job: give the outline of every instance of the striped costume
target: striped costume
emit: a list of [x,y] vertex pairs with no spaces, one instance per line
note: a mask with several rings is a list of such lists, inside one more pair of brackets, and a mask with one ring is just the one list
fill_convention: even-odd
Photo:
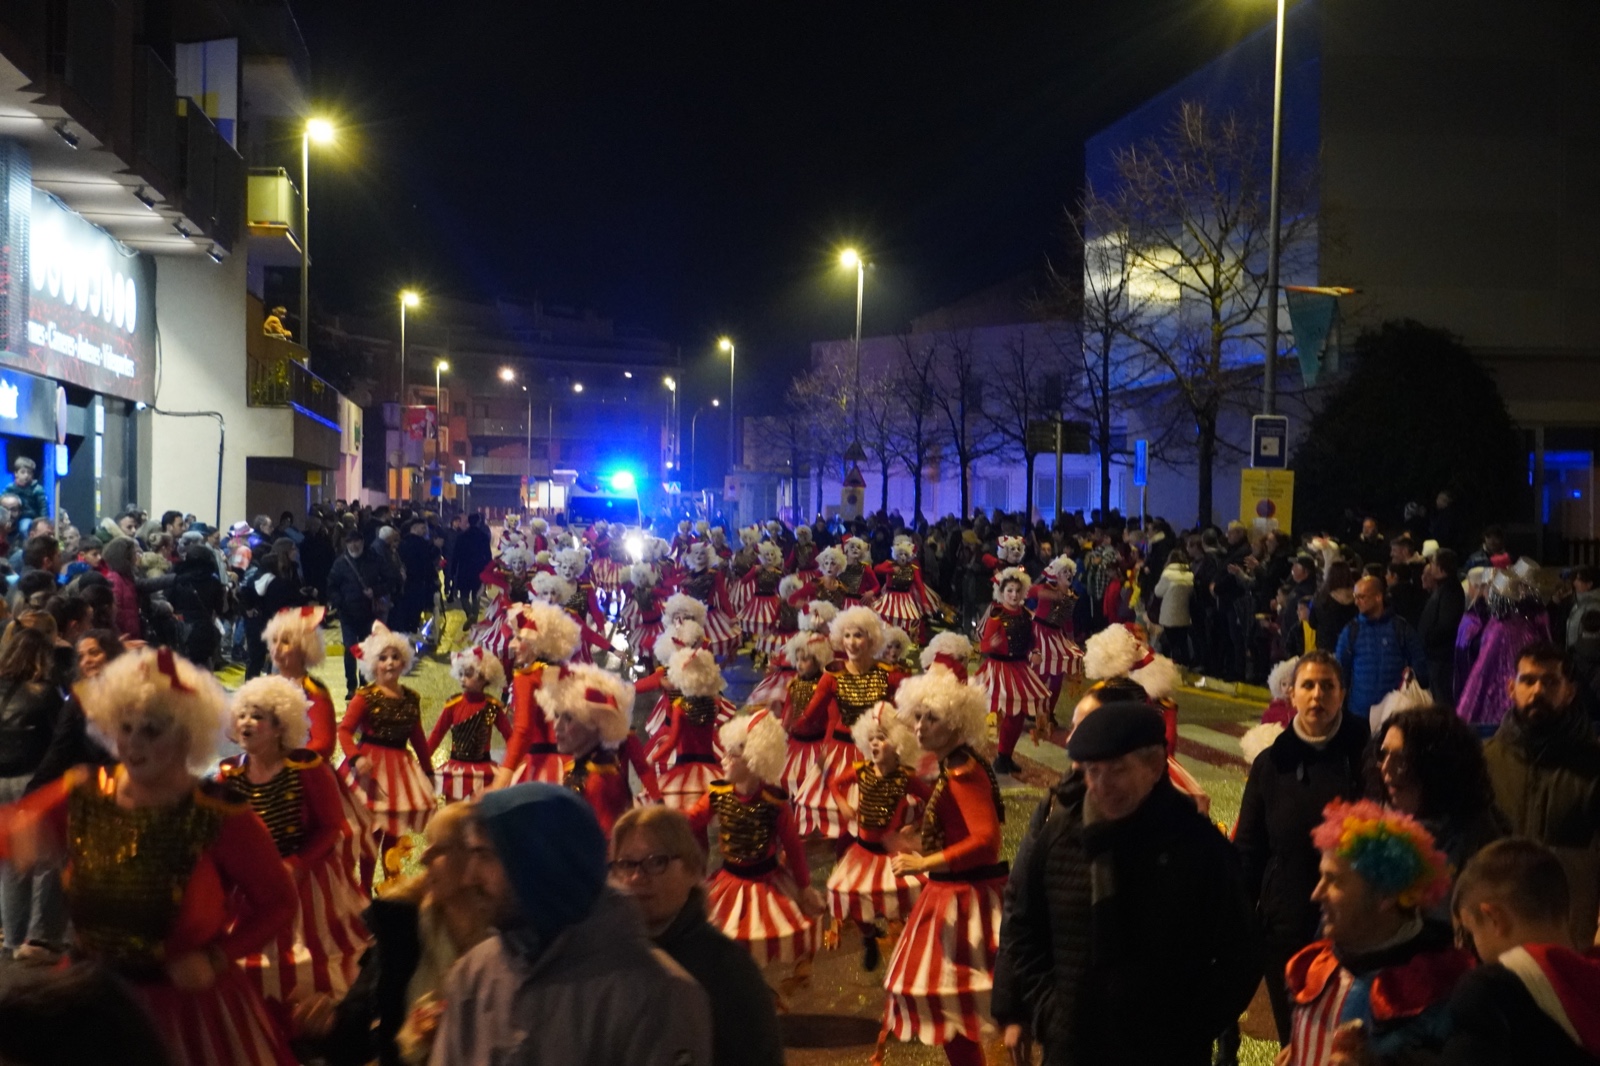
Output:
[[1055,688],[1066,678],[1082,675],[1083,650],[1068,636],[1073,624],[1074,600],[1065,596],[1053,585],[1039,584],[1029,589],[1028,598],[1036,603],[1033,612],[1033,629],[1034,645],[1041,657],[1036,669],[1048,686]]
[[504,705],[497,699],[484,693],[461,693],[447,702],[428,739],[429,748],[437,754],[448,730],[450,738],[450,757],[436,772],[440,796],[448,803],[470,798],[491,781],[494,768],[490,753],[491,729],[498,730],[502,737],[510,739],[510,726]]
[[1021,717],[1043,713],[1047,708],[1050,692],[1039,672],[1030,664],[1029,657],[1034,648],[1033,622],[1026,612],[995,603],[985,624],[979,650],[984,659],[973,679],[988,697],[991,712],[1000,718]]
[[719,741],[717,735],[720,726],[734,716],[737,710],[731,702],[720,696],[677,696],[672,699],[667,726],[650,753],[648,762],[657,765],[670,763],[669,768],[658,777],[663,804],[681,810],[693,806],[707,791],[720,772]]
[[816,832],[834,839],[853,832],[849,812],[841,807],[830,783],[850,769],[859,754],[851,730],[859,716],[879,702],[891,699],[904,674],[889,665],[880,662],[859,673],[852,672],[844,662],[827,665],[800,720],[808,733],[820,722],[826,722],[826,736],[818,760],[808,772],[794,800],[801,834]]
[[811,880],[804,850],[794,825],[785,791],[764,785],[752,796],[739,795],[730,783],[718,779],[686,813],[695,829],[703,835],[714,817],[718,823],[718,843],[723,862],[707,883],[708,921],[725,934],[745,945],[759,964],[794,963],[815,955],[820,929],[803,914],[797,898]]
[[872,607],[887,624],[899,627],[911,636],[913,642],[919,645],[925,643],[924,617],[935,612],[936,607],[922,580],[920,569],[915,563],[891,561],[878,564],[875,571],[882,580],[882,592]]
[[515,670],[511,690],[511,731],[501,765],[513,771],[513,782],[539,781],[557,783],[562,779],[563,760],[556,750],[552,723],[541,704],[540,693],[547,671],[560,671],[563,667],[542,663],[535,664]]
[[[431,778],[431,752],[421,724],[420,698],[414,690],[402,685],[398,695],[390,694],[374,683],[360,688],[348,704],[338,732],[345,759],[340,772],[349,787],[372,814],[373,830],[393,836],[422,831],[437,805]],[[365,755],[371,762],[370,772],[364,778],[356,768],[356,758]],[[409,744],[415,755],[406,750]]]
[[[341,853],[340,863],[347,868],[355,869],[363,862],[375,864],[378,858],[376,839],[372,830],[371,815],[361,798],[346,785],[344,779],[336,775],[342,814],[349,828],[337,845]],[[313,676],[305,675],[298,679],[309,701],[310,732],[305,746],[317,754],[331,767],[337,746],[337,718],[329,689]]]
[[[791,672],[792,677],[783,696],[783,709],[780,719],[789,737],[788,754],[779,784],[792,794],[798,795],[808,775],[824,759],[827,736],[826,714],[815,712],[806,716],[822,673],[807,677],[800,676]],[[800,830],[803,835],[811,830],[809,825]]]
[[870,924],[880,918],[890,921],[901,921],[908,915],[926,880],[923,875],[896,876],[890,865],[888,840],[911,820],[915,802],[928,796],[931,789],[901,765],[886,776],[871,762],[859,762],[834,782],[834,790],[845,803],[854,790],[858,835],[835,866],[827,882],[828,909],[836,920]]
[[703,627],[706,645],[719,661],[737,650],[739,635],[735,622],[735,612],[729,600],[725,579],[720,571],[711,569],[684,572],[676,590],[706,605],[706,619]]
[[941,856],[945,870],[930,872],[888,964],[885,983],[887,995],[884,1031],[900,1040],[942,1045],[958,1038],[979,1041],[986,1020],[1008,867],[999,861],[1002,808],[992,770],[972,749],[962,746],[943,759],[922,820],[923,854]]
[[348,832],[341,809],[338,781],[326,762],[314,751],[303,749],[288,753],[283,766],[268,782],[252,782],[244,755],[227,760],[219,766],[218,777],[234,797],[248,804],[266,825],[281,858],[294,874],[297,908],[294,924],[281,929],[265,951],[244,958],[243,965],[264,998],[285,1003],[314,992],[341,999],[355,978],[369,937],[361,916],[368,902],[355,880],[353,867],[343,861],[345,854],[340,845]]
[[743,633],[754,637],[756,650],[769,654],[777,650],[786,637],[780,633],[779,624],[780,602],[777,589],[784,576],[779,569],[756,567],[748,572],[736,586],[742,590],[743,600],[737,616]]

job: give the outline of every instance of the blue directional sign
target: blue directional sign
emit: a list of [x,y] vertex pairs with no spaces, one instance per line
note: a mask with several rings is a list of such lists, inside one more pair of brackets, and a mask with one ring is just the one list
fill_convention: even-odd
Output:
[[1133,481],[1134,486],[1142,488],[1147,486],[1148,480],[1148,439],[1135,439],[1134,446]]
[[1251,468],[1287,469],[1288,463],[1287,447],[1288,427],[1288,417],[1272,415],[1255,415],[1252,419],[1252,435]]

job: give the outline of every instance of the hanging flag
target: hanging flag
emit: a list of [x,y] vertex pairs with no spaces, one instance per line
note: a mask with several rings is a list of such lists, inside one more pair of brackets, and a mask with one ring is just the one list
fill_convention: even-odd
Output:
[[[1338,369],[1337,342],[1329,343],[1329,334],[1334,329],[1338,316],[1338,297],[1353,294],[1355,290],[1338,287],[1284,286],[1287,305],[1304,383],[1307,387],[1314,386],[1324,365],[1333,373]],[[1324,359],[1325,345],[1328,349]]]

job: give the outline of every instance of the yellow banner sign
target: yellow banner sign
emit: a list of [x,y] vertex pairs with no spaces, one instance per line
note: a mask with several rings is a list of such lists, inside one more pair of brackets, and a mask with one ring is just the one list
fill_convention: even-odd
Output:
[[1263,532],[1274,529],[1290,532],[1293,528],[1294,473],[1288,470],[1246,468],[1241,471],[1240,520],[1249,527]]

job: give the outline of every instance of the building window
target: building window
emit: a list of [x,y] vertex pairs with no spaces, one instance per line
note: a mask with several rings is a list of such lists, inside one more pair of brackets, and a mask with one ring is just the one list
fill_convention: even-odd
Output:
[[1054,513],[1055,507],[1055,481],[1053,474],[1048,476],[1036,475],[1034,482],[1034,506],[1040,515],[1050,515]]
[[1088,509],[1089,493],[1089,477],[1085,475],[1064,475],[1062,496],[1063,500],[1063,510],[1070,512]]
[[1009,479],[1003,475],[974,478],[974,505],[989,510],[1007,510],[1009,501]]

